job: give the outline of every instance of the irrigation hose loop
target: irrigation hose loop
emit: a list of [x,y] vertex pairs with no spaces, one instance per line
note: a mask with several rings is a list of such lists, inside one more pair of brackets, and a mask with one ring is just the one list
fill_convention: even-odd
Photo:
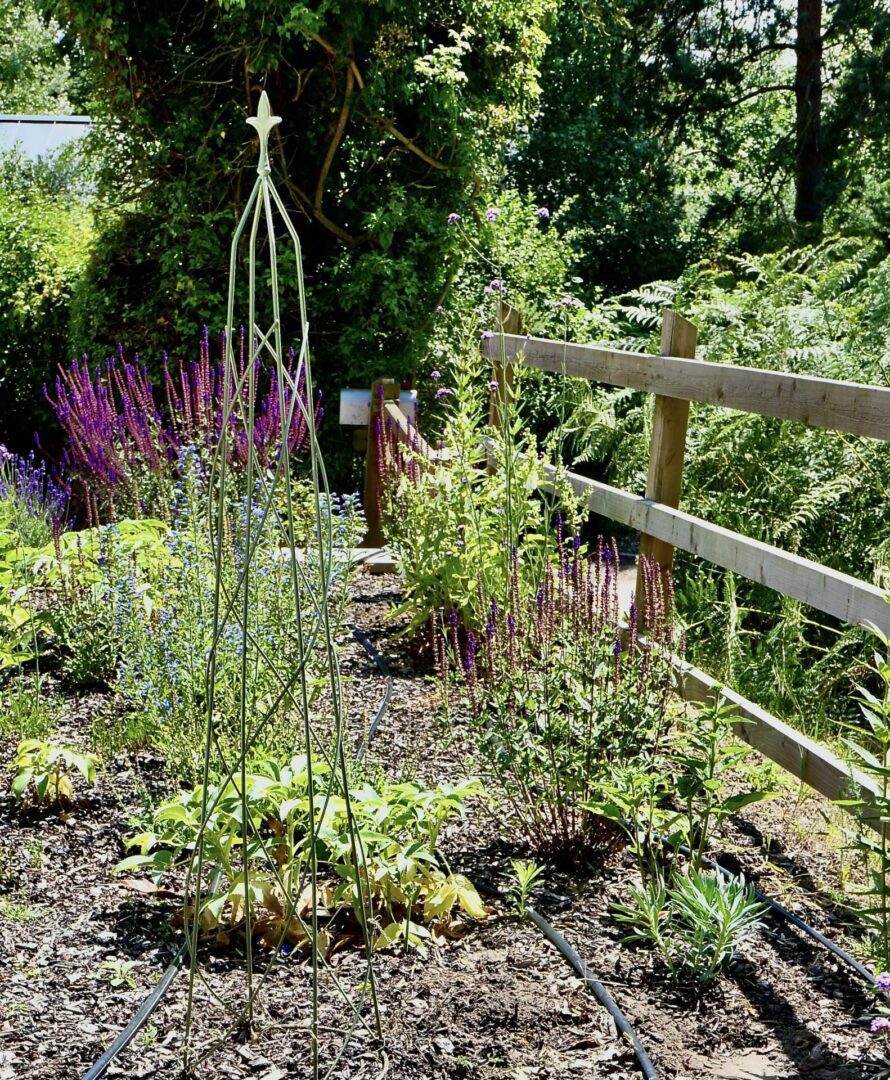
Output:
[[82,1080],[98,1080],[121,1052],[126,1048],[148,1020],[156,1008],[185,963],[188,953],[188,941],[184,940],[169,965],[127,1024],[118,1034],[100,1058],[82,1075]]
[[[164,996],[188,957],[188,938],[182,942],[168,966],[127,1024],[118,1034],[103,1054],[83,1075],[81,1080],[98,1080],[114,1060],[126,1047],[138,1033],[148,1020]],[[214,890],[221,874],[217,870],[210,888]]]
[[365,650],[368,656],[372,658],[378,670],[385,678],[385,689],[383,697],[375,715],[369,724],[366,735],[362,743],[356,751],[356,760],[360,760],[363,756],[366,749],[374,737],[391,700],[393,689],[393,679],[385,660],[367,636],[359,629],[350,623],[348,625],[355,639]]
[[528,917],[557,949],[609,1013],[613,1020],[618,1031],[631,1043],[645,1080],[660,1080],[652,1062],[634,1030],[607,989],[595,977],[577,952],[558,931],[554,928],[533,908],[529,907],[527,911]]

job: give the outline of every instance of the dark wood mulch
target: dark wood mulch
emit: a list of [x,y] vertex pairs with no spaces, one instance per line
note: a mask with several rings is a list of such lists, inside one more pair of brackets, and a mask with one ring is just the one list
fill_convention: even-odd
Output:
[[[0,802],[0,1080],[77,1080],[112,1039],[168,964],[179,940],[170,923],[177,897],[145,892],[138,881],[110,875],[147,797],[173,783],[152,755],[139,754],[113,761],[95,792],[63,815],[22,813],[5,792]],[[605,1012],[538,932],[495,904],[492,917],[461,939],[425,954],[379,953],[376,974],[384,1041],[359,1026],[337,1060],[349,1014],[327,977],[320,998],[324,1076],[354,1080],[495,1080],[624,1080],[639,1075],[633,1055]],[[572,942],[629,1016],[665,1080],[704,1078],[859,1078],[882,1074],[880,1048],[863,1023],[872,1000],[851,974],[789,927],[771,920],[718,985],[698,1001],[666,981],[651,953],[621,943],[622,932],[609,915],[609,902],[620,898],[632,868],[620,854],[579,880],[551,872],[536,905]],[[352,617],[388,657],[395,681],[392,704],[368,755],[368,766],[434,783],[473,771],[471,746],[460,723],[446,726],[424,656],[385,617],[400,595],[398,578],[366,575],[356,583]],[[826,933],[840,934],[838,919],[819,891],[837,872],[838,857],[826,837],[825,804],[788,797],[758,807],[725,831],[726,856]],[[307,1033],[311,1007],[307,964],[291,957],[275,961],[262,992],[253,1042],[230,1040],[196,1070],[200,1077],[308,1078]],[[172,1078],[179,1075],[187,979],[181,975],[141,1035],[110,1069],[108,1076]],[[443,846],[451,864],[479,877],[500,881],[511,857],[523,852],[500,833],[500,823],[481,810],[447,831]],[[208,957],[196,995],[197,1043],[209,1046],[227,1018],[213,994],[237,1011],[244,996],[244,967],[235,948]],[[359,645],[344,640],[342,654],[356,736],[376,710],[383,688],[381,676]],[[72,697],[59,688],[65,738],[84,743],[95,714],[113,706],[102,694]],[[333,974],[352,992],[365,981],[362,956],[344,949],[332,961]],[[1,747],[4,764],[12,755],[13,741]]]

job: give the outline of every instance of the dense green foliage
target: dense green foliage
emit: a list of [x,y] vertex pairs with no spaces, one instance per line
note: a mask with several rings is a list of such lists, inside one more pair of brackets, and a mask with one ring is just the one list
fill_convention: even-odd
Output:
[[241,206],[256,159],[245,121],[263,84],[283,122],[272,145],[276,171],[283,177],[290,205],[300,216],[320,383],[329,383],[328,370],[363,379],[381,373],[408,376],[416,364],[432,315],[465,255],[449,240],[445,220],[452,210],[479,218],[496,177],[496,149],[536,102],[538,64],[547,40],[542,29],[553,2],[445,4],[434,0],[372,5],[350,0],[324,5],[228,0],[154,4],[68,0],[57,7],[84,52],[97,111],[114,124],[114,138],[105,142],[100,185],[121,211],[102,231],[76,311],[74,338],[80,347],[126,339],[142,349],[188,339],[204,323],[220,325],[230,230]]
[[[769,249],[799,234],[793,219],[795,175],[803,167],[795,135],[796,109],[807,92],[794,69],[805,27],[795,24],[794,6],[774,0],[617,0],[593,5],[582,0],[561,2],[541,71],[542,97],[533,124],[511,149],[509,163],[522,188],[553,207],[573,201],[567,219],[584,238],[578,266],[586,283],[623,287],[679,273],[689,259],[728,247],[737,251]],[[890,12],[877,0],[848,0],[825,8],[819,41],[821,108],[814,169],[819,204],[842,212],[851,197],[873,203],[877,193],[866,180],[887,173],[887,103],[890,98]]]
[[[289,953],[293,949],[312,951],[314,933],[313,905],[323,924],[314,945],[324,954],[335,944],[357,937],[367,921],[375,950],[401,943],[422,949],[428,941],[445,941],[462,915],[484,920],[488,913],[474,886],[461,874],[443,872],[437,865],[437,842],[448,820],[464,815],[467,798],[482,792],[474,780],[427,789],[416,783],[386,783],[377,790],[366,782],[344,797],[330,797],[323,786],[329,769],[323,762],[311,769],[304,754],[283,764],[265,760],[243,780],[235,777],[220,785],[193,788],[155,810],[150,831],[135,835],[127,845],[140,851],[118,863],[117,871],[149,870],[157,882],[191,858],[203,830],[209,858],[220,871],[217,881],[203,898],[197,917],[201,930],[222,946],[244,923],[247,904],[253,907],[252,935],[263,945]],[[244,852],[241,847],[244,796],[255,834]],[[308,882],[306,867],[316,858],[324,876],[315,887]],[[245,891],[243,859],[255,864],[256,871]],[[270,850],[275,856],[272,869],[266,859]]]
[[[656,351],[661,307],[669,302],[700,326],[698,355],[704,359],[879,384],[887,382],[888,281],[890,264],[884,245],[873,237],[832,237],[815,246],[760,256],[703,262],[689,269],[675,285],[652,285],[604,311],[573,311],[567,333]],[[890,501],[887,497],[890,456],[886,444],[787,422],[703,406],[693,407],[687,444],[683,508],[706,519],[887,587],[890,568]],[[767,707],[818,733],[824,720],[850,714],[850,669],[861,646],[861,635],[776,593],[681,555],[679,559],[678,597],[689,628],[689,645],[696,662]],[[651,402],[643,395],[537,375],[537,393],[526,393],[530,421],[542,433],[561,420],[564,456],[582,470],[637,492],[645,487]]]
[[0,417],[0,439],[23,447],[33,442],[33,429],[44,425],[50,411],[42,399],[42,384],[51,380],[57,363],[67,355],[69,335],[69,309],[72,293],[87,260],[93,239],[93,220],[90,208],[77,194],[78,183],[62,161],[58,166],[33,165],[15,151],[0,153],[0,268],[0,386],[5,406]]
[[72,79],[70,60],[59,47],[62,26],[54,19],[43,18],[34,0],[4,0],[0,5],[0,38],[4,46],[0,54],[0,113],[14,114],[71,113]]

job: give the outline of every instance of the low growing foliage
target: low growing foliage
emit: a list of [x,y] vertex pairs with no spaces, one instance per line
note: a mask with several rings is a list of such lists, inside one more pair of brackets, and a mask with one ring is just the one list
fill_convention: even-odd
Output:
[[[483,791],[474,779],[428,789],[414,783],[360,784],[338,795],[329,795],[327,768],[316,762],[311,773],[303,756],[283,765],[263,761],[246,778],[246,802],[251,819],[251,839],[242,851],[242,793],[239,776],[221,785],[200,786],[161,806],[154,814],[151,831],[133,837],[128,845],[140,851],[118,863],[117,872],[147,869],[156,880],[188,863],[202,826],[202,805],[208,806],[204,827],[206,862],[220,871],[216,886],[204,892],[197,917],[202,933],[221,945],[243,924],[246,904],[244,862],[250,863],[249,900],[253,912],[252,933],[262,944],[285,950],[311,948],[311,912],[314,906],[323,918],[317,947],[325,954],[338,938],[359,939],[364,897],[369,900],[374,949],[396,945],[421,947],[461,931],[462,916],[482,920],[488,914],[475,889],[465,877],[441,868],[437,845],[443,825],[464,813],[467,799]],[[314,820],[319,876],[314,890],[308,873]]]
[[718,873],[700,870],[692,867],[687,875],[677,875],[673,884],[666,886],[660,878],[651,879],[640,888],[633,888],[630,903],[615,907],[617,919],[632,926],[631,941],[647,941],[656,947],[667,965],[672,977],[706,987],[730,964],[738,948],[759,928],[766,906],[755,899],[744,880],[726,879]]
[[64,805],[71,801],[74,791],[73,775],[79,774],[88,785],[93,786],[96,781],[96,767],[98,760],[95,754],[60,744],[27,738],[18,744],[16,756],[9,769],[14,773],[10,789],[18,801],[24,801],[29,798],[36,805]]

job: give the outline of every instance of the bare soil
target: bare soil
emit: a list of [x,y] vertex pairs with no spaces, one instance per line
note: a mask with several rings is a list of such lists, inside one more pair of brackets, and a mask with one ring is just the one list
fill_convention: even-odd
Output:
[[[179,899],[136,879],[111,876],[135,817],[174,782],[158,758],[141,752],[112,761],[97,788],[65,814],[21,812],[4,789],[0,808],[0,1080],[78,1080],[125,1024],[176,952],[179,932],[170,926]],[[598,1002],[538,931],[495,903],[492,916],[461,939],[425,954],[379,953],[376,974],[383,1040],[374,1035],[367,993],[350,1038],[344,1038],[352,1020],[329,976],[319,1000],[324,1076],[354,1080],[607,1080],[640,1076],[634,1055]],[[572,943],[629,1017],[664,1080],[737,1078],[839,1080],[885,1075],[887,1066],[866,1021],[874,999],[854,975],[786,924],[771,919],[718,984],[701,999],[671,984],[650,951],[625,945],[608,905],[623,896],[633,866],[620,852],[603,865],[569,876],[551,869],[535,905]],[[356,583],[352,617],[388,658],[394,681],[392,704],[367,755],[368,767],[439,783],[472,772],[471,747],[460,724],[444,725],[435,686],[422,655],[386,616],[400,596],[397,577],[364,575]],[[724,830],[722,858],[829,936],[852,940],[830,890],[843,876],[832,811],[821,799],[791,790],[780,799],[754,807]],[[272,958],[252,1041],[230,1039],[196,1068],[199,1078],[309,1078],[310,977],[305,961]],[[187,978],[181,974],[142,1033],[108,1070],[109,1076],[170,1080],[180,1075]],[[526,854],[500,822],[481,809],[447,831],[443,844],[448,861],[477,880],[502,884],[510,858]],[[196,993],[197,1037],[210,1051],[230,1009],[238,1010],[244,998],[244,959],[236,946],[207,956]],[[380,700],[384,681],[364,650],[350,638],[341,647],[357,740]],[[57,683],[64,739],[85,745],[92,720],[115,706],[109,694],[71,696]],[[345,949],[332,959],[332,974],[351,993],[365,981],[364,959]],[[12,759],[13,739],[0,745],[2,764]]]

